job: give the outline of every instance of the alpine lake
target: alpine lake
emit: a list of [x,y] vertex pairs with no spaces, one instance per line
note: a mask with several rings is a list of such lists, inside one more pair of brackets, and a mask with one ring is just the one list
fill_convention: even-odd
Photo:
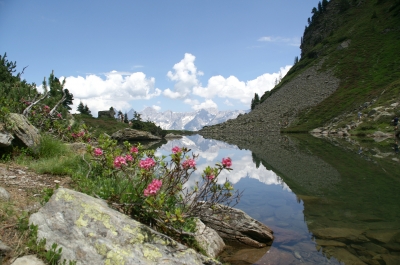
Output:
[[[232,159],[232,171],[223,171],[218,179],[222,184],[227,178],[234,186],[235,190],[243,191],[240,202],[235,206],[272,229],[275,238],[271,246],[259,249],[253,248],[228,246],[218,259],[229,264],[264,264],[279,265],[302,264],[371,264],[375,265],[392,264],[400,264],[400,156],[390,144],[378,153],[373,140],[359,140],[367,144],[359,145],[350,139],[320,139],[307,134],[292,135],[273,134],[269,135],[243,135],[232,137],[221,137],[194,135],[171,140],[157,147],[156,155],[170,155],[173,146],[186,147],[199,156],[196,161],[197,172],[191,176],[188,186],[201,179],[201,173],[206,166],[212,166],[226,156]],[[386,141],[395,142],[394,138]]]

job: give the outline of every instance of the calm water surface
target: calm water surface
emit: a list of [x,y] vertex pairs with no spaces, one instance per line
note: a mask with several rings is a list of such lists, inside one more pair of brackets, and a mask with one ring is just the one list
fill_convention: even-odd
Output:
[[[236,207],[243,210],[249,215],[270,227],[274,232],[275,240],[270,248],[233,250],[229,249],[222,255],[225,260],[235,264],[400,264],[400,165],[394,154],[389,154],[387,159],[374,158],[372,152],[369,157],[366,152],[362,154],[350,148],[339,147],[327,141],[306,136],[296,138],[279,135],[263,136],[226,142],[203,138],[200,134],[170,141],[157,149],[157,154],[169,155],[174,146],[187,147],[200,156],[197,161],[198,173],[208,165],[213,165],[224,157],[231,157],[233,162],[232,171],[226,171],[218,177],[222,182],[226,177],[233,183],[235,188],[244,191],[241,201]],[[195,174],[190,181],[194,183],[200,176]]]

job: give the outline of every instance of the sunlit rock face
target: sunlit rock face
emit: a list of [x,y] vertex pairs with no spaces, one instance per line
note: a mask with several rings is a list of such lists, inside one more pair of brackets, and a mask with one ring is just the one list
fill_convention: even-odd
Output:
[[78,264],[167,264],[220,264],[207,257],[201,255],[166,236],[153,230],[147,226],[143,225],[123,214],[108,207],[105,201],[97,199],[81,193],[66,189],[58,189],[46,205],[30,217],[30,223],[38,226],[38,238],[46,238],[46,248],[50,249],[54,242],[63,249],[61,259],[76,260]]

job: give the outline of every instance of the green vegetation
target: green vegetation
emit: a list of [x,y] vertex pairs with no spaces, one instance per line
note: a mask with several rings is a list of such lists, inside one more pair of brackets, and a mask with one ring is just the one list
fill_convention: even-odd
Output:
[[[342,81],[337,91],[317,106],[300,114],[298,121],[288,130],[295,131],[306,131],[321,126],[343,113],[353,111],[365,102],[369,102],[375,99],[382,104],[392,100],[399,100],[400,66],[400,36],[399,32],[400,22],[400,1],[355,1],[333,0],[324,6],[327,11],[320,13],[316,8],[312,21],[306,29],[301,43],[302,55],[298,63],[293,66],[288,73],[275,88],[265,93],[261,98],[261,102],[307,68],[324,59],[321,71],[333,70],[335,75]],[[343,41],[348,41],[349,46],[345,48],[338,47]]]

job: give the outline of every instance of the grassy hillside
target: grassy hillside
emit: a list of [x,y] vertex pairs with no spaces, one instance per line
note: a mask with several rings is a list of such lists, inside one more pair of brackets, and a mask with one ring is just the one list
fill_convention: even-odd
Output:
[[270,92],[266,92],[262,99],[266,99],[270,93],[273,93],[308,67],[324,59],[323,70],[333,69],[334,73],[341,81],[340,86],[337,91],[321,103],[310,110],[305,110],[300,114],[297,123],[291,125],[290,131],[306,131],[323,125],[343,113],[356,110],[365,102],[369,102],[373,100],[388,101],[400,99],[400,0],[349,1],[345,0],[331,0],[328,4],[326,11],[313,18],[311,23],[306,29],[302,39],[302,57],[299,62],[295,64],[279,85]]

